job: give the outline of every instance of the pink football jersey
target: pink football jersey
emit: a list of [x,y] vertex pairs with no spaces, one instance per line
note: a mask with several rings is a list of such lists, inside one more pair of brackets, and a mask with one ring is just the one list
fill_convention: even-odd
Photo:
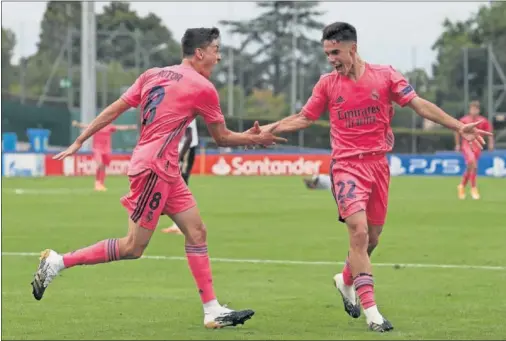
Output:
[[136,175],[148,169],[153,170],[158,176],[166,181],[171,181],[180,177],[178,163],[178,144],[186,128],[197,115],[201,115],[207,124],[224,122],[224,118],[220,107],[218,94],[213,84],[191,67],[182,64],[161,68],[152,68],[143,73],[125,93],[121,98],[133,107],[140,106],[142,126],[139,140],[132,154],[128,175]]
[[112,152],[112,134],[117,131],[116,127],[113,125],[108,125],[93,135],[92,149],[96,152],[107,154]]
[[394,136],[390,125],[394,114],[393,101],[403,107],[417,96],[413,88],[400,73],[396,71],[390,66],[366,64],[364,75],[356,82],[347,77],[341,75],[336,71],[323,75],[315,86],[312,94],[303,109],[304,116],[312,120],[317,120],[328,108],[330,117],[332,154],[332,159],[341,159],[367,153],[385,153],[391,151],[394,143]]

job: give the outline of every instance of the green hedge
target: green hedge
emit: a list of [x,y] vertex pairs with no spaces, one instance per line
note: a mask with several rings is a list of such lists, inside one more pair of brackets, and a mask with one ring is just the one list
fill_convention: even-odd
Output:
[[35,103],[30,103],[22,104],[18,102],[10,100],[5,100],[3,98],[1,107],[2,113],[2,132],[15,132],[18,137],[18,141],[28,141],[28,137],[25,131],[29,128],[39,128],[51,130],[49,141],[49,145],[68,145],[70,141],[70,134],[69,127],[71,123],[71,118],[70,113],[65,105],[56,104],[37,107]]

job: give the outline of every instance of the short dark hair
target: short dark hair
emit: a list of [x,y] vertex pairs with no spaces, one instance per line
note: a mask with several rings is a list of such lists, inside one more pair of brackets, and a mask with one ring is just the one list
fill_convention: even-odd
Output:
[[357,42],[357,33],[355,27],[348,23],[342,22],[336,22],[326,26],[323,30],[322,38],[321,41],[327,40],[346,41],[350,41]]
[[211,28],[190,28],[186,30],[183,36],[181,41],[182,47],[183,57],[187,57],[191,56],[195,53],[195,49],[200,48],[204,48],[211,44],[214,40],[219,38],[220,32],[218,28],[213,27]]
[[479,109],[480,107],[480,102],[478,100],[474,100],[472,101],[471,101],[469,105],[470,107],[474,107]]

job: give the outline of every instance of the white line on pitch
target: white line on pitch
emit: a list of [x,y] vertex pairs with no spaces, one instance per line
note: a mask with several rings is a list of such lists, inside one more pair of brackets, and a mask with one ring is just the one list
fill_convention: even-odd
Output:
[[[343,262],[319,261],[303,261],[281,260],[251,259],[241,259],[219,258],[210,258],[213,262],[236,263],[276,264],[285,265],[343,265]],[[502,271],[506,270],[506,266],[491,266],[469,265],[434,264],[412,264],[390,263],[373,263],[373,266],[380,267],[432,268],[453,269],[470,269],[491,270]],[[185,261],[187,257],[169,256],[153,256],[147,255],[142,257],[143,259],[160,260],[172,260]],[[21,252],[2,252],[2,256],[16,256],[20,257],[25,256],[39,256],[41,253]]]
[[[87,194],[91,194],[95,192],[93,188],[57,188],[35,189],[11,188],[3,188],[2,191],[4,193],[11,193],[19,195],[66,195]],[[118,192],[113,190],[112,192]]]

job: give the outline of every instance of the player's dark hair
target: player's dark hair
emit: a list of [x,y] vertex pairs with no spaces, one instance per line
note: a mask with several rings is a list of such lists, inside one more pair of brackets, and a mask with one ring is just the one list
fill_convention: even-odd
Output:
[[322,38],[321,41],[327,40],[346,41],[350,41],[357,42],[357,33],[355,27],[350,24],[343,22],[336,22],[326,26],[323,30]]
[[475,107],[479,109],[480,107],[480,102],[478,100],[474,100],[470,102],[469,106],[471,107]]
[[211,44],[214,40],[219,38],[220,32],[218,28],[212,27],[214,28],[190,28],[186,30],[183,36],[181,41],[183,54],[183,57],[193,56],[196,48],[205,48]]

